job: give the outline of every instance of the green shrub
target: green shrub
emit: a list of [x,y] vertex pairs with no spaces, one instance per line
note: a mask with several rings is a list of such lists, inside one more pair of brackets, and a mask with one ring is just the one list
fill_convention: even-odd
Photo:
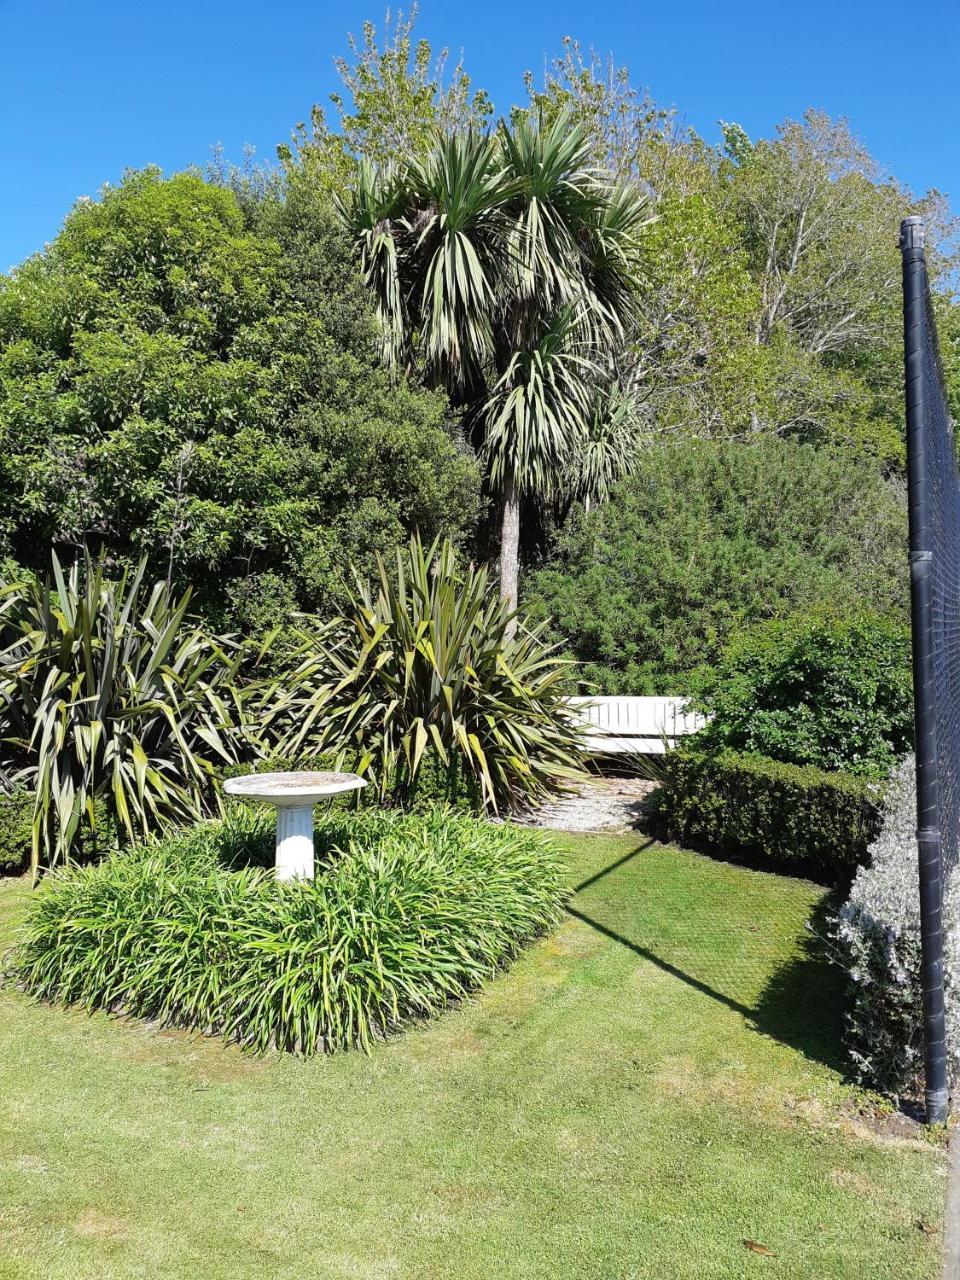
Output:
[[224,821],[210,821],[166,842],[146,844],[92,866],[67,869],[48,878],[31,900],[21,942],[12,956],[11,978],[36,996],[216,1033],[260,1053],[274,1047],[303,1054],[366,1046],[412,1019],[429,1016],[483,984],[529,940],[557,920],[565,895],[563,864],[555,848],[538,833],[436,810],[417,815],[364,811],[325,810],[316,823],[318,870],[313,882],[279,883],[266,868],[274,858],[274,817],[252,809],[237,809]]
[[0,793],[0,874],[20,874],[30,863],[32,842],[33,794],[23,788],[16,788],[8,794]]
[[670,834],[678,839],[703,841],[719,853],[761,861],[770,867],[810,875],[830,884],[846,884],[865,859],[868,844],[878,831],[881,788],[863,777],[782,763],[727,751],[712,755],[685,749],[667,753],[664,766],[665,778],[658,794],[658,808]]
[[215,766],[236,759],[244,737],[243,699],[238,684],[243,650],[191,623],[187,615],[189,594],[177,600],[166,584],[145,585],[143,566],[113,582],[105,578],[102,564],[74,564],[65,575],[54,556],[53,582],[6,585],[0,593],[0,735],[16,769],[28,779],[34,793],[33,868],[70,861],[84,844],[98,844],[101,814],[128,839],[146,836],[202,815],[208,802]]
[[697,737],[697,749],[711,751],[725,748],[796,764],[885,778],[897,760],[911,747],[913,729],[910,636],[905,627],[871,616],[849,618],[803,617],[767,623],[731,642],[702,702],[711,719]]
[[349,619],[329,626],[308,640],[304,662],[280,683],[288,691],[279,704],[279,751],[290,756],[316,756],[335,750],[339,761],[370,777],[375,795],[405,804],[415,799],[421,786],[449,788],[451,799],[472,796],[494,811],[517,806],[546,794],[581,766],[580,731],[571,721],[564,703],[568,666],[543,639],[543,628],[520,626],[510,635],[511,614],[483,568],[458,567],[449,541],[426,549],[417,537],[397,555],[394,575],[381,562],[375,587],[359,586]]
[[[858,870],[847,900],[834,920],[832,933],[850,981],[851,998],[846,1011],[848,1047],[857,1076],[862,1084],[897,1098],[917,1098],[922,1092],[923,1060],[923,1013],[918,864],[915,759],[908,755],[891,779],[885,798],[882,830],[870,846],[867,864]],[[944,966],[947,1045],[950,1075],[955,1085],[960,1078],[960,867],[946,867],[943,886]]]
[[637,474],[616,486],[607,502],[588,512],[576,507],[553,544],[547,565],[527,578],[523,599],[533,617],[552,618],[551,633],[579,663],[584,692],[666,695],[697,692],[731,636],[760,621],[822,606],[848,612],[865,599],[882,615],[907,616],[906,519],[902,495],[867,458],[771,437],[746,443],[685,439],[651,446],[638,461]]

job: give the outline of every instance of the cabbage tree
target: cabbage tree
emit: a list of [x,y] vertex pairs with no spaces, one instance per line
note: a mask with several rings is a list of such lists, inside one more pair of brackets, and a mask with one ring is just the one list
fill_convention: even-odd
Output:
[[386,358],[395,368],[418,368],[464,411],[502,509],[500,583],[503,598],[513,610],[517,604],[521,499],[526,495],[547,500],[566,488],[572,463],[588,441],[591,386],[611,364],[610,353],[622,339],[634,305],[636,237],[649,218],[645,194],[635,185],[617,185],[594,167],[587,131],[566,114],[545,125],[526,113],[489,136],[469,130],[439,138],[424,159],[378,168],[362,164],[353,189],[340,205],[379,307]]

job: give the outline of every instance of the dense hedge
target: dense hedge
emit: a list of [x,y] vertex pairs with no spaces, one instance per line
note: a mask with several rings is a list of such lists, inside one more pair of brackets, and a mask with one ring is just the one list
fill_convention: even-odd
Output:
[[435,809],[420,815],[327,809],[317,821],[318,871],[313,882],[280,883],[273,876],[274,816],[252,808],[239,808],[224,821],[203,823],[176,839],[145,845],[93,865],[52,874],[31,900],[24,932],[11,961],[11,979],[41,998],[100,1008],[224,1036],[260,1053],[274,1047],[304,1054],[367,1045],[413,1018],[428,1016],[483,984],[529,940],[557,919],[565,896],[563,862],[552,844],[536,833]]
[[31,856],[33,805],[33,794],[25,789],[17,789],[8,794],[0,794],[0,874],[18,874],[29,865]]
[[727,751],[715,755],[683,749],[665,756],[665,778],[658,796],[659,811],[671,836],[681,839],[703,841],[721,853],[755,859],[776,868],[810,875],[828,883],[847,884],[866,857],[868,844],[879,829],[881,790],[878,784],[848,774],[824,772],[811,766],[797,766]]

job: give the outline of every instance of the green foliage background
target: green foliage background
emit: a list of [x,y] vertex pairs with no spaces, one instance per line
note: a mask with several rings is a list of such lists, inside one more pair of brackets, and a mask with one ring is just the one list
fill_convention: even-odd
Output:
[[535,616],[552,616],[555,634],[583,664],[580,673],[584,685],[609,694],[668,694],[696,692],[708,680],[729,638],[753,623],[814,607],[830,607],[842,614],[868,600],[877,613],[905,616],[908,588],[905,511],[901,492],[863,455],[763,436],[749,443],[714,440],[668,440],[652,446],[639,459],[636,475],[620,484],[603,507],[576,511],[555,538],[550,560],[528,577],[525,601]]
[[[429,160],[438,138],[492,125],[493,107],[485,91],[415,36],[413,19],[399,17],[381,33],[368,23],[338,65],[345,90],[278,149],[278,164],[235,168],[219,157],[208,174],[137,172],[72,209],[54,243],[0,279],[0,554],[20,571],[45,573],[51,547],[67,562],[86,549],[120,569],[147,555],[150,575],[194,590],[194,605],[217,630],[261,634],[301,609],[329,618],[347,607],[354,570],[365,579],[415,532],[489,559],[497,505],[469,437],[477,433],[408,361],[393,379],[383,368],[374,306],[333,205],[365,167]],[[655,217],[636,240],[636,291],[588,416],[599,420],[625,479],[614,488],[583,483],[588,451],[571,459],[559,485],[524,497],[521,589],[526,605],[581,667],[582,685],[612,693],[686,693],[705,687],[731,636],[756,623],[814,608],[849,617],[866,602],[879,616],[903,619],[906,590],[897,222],[908,212],[924,215],[949,396],[960,407],[960,310],[955,303],[956,221],[940,192],[917,195],[882,170],[847,123],[811,110],[757,139],[730,121],[714,148],[632,83],[627,69],[566,40],[541,77],[527,76],[519,101],[502,112],[515,131],[568,119],[586,130],[592,164],[650,202]],[[623,421],[602,421],[612,405]]]
[[246,630],[297,605],[331,613],[342,594],[352,560],[362,572],[377,549],[391,549],[415,527],[461,535],[475,523],[478,507],[477,468],[458,441],[441,396],[391,384],[378,366],[368,305],[328,206],[318,195],[263,196],[252,219],[237,194],[188,172],[167,179],[145,170],[72,212],[54,244],[0,282],[0,532],[3,549],[28,566],[45,569],[50,548],[104,547],[110,559],[128,561],[147,554],[154,568],[195,589],[202,608]]

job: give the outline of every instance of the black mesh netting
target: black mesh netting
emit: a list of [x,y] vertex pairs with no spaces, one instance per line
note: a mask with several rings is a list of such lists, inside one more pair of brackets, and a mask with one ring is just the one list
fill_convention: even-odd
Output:
[[929,482],[928,521],[932,587],[933,681],[934,732],[937,763],[938,797],[938,821],[944,874],[956,865],[960,852],[960,490],[953,425],[946,398],[930,293],[926,294],[921,335],[923,358],[923,436]]

